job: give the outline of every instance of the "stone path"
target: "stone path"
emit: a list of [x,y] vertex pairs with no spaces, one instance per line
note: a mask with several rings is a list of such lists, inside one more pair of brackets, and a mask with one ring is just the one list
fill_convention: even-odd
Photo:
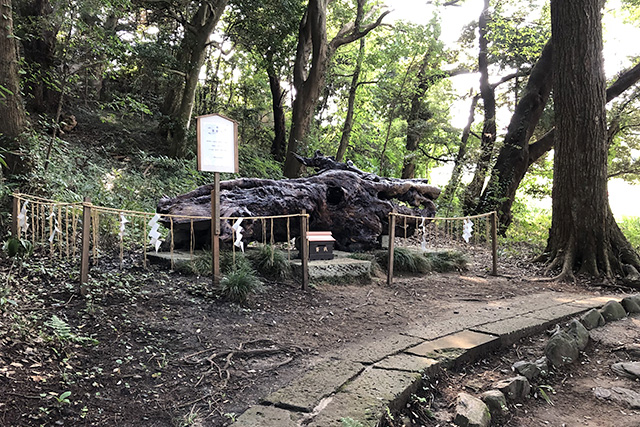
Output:
[[461,311],[449,320],[410,328],[403,333],[361,346],[343,348],[283,388],[264,398],[260,405],[253,406],[238,418],[233,427],[290,427],[299,426],[322,427],[341,427],[343,417],[357,420],[364,426],[375,426],[387,407],[393,410],[401,408],[420,385],[421,374],[435,373],[439,369],[471,362],[486,352],[510,345],[524,337],[541,332],[566,319],[603,305],[614,297],[588,297],[579,294],[545,292],[536,294],[489,302],[480,310]]

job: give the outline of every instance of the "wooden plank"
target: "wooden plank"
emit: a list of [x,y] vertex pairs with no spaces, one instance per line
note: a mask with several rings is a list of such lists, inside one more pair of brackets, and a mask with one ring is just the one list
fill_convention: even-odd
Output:
[[11,234],[13,238],[19,238],[19,232],[18,217],[20,209],[18,197],[14,195],[13,198],[12,216],[11,227]]
[[491,216],[492,230],[492,275],[497,276],[497,212],[493,211]]
[[216,286],[219,284],[221,278],[220,269],[220,172],[214,172],[214,187],[211,192],[211,229],[212,265],[213,285]]
[[80,283],[81,285],[80,290],[82,295],[86,295],[87,290],[85,286],[88,280],[89,264],[90,235],[91,215],[91,199],[85,196],[83,206],[82,231],[81,263],[80,270]]
[[308,269],[309,251],[309,245],[307,233],[307,212],[304,208],[302,211],[300,230],[300,244],[302,271],[302,289],[304,290],[308,289],[309,281]]
[[389,287],[392,283],[393,279],[394,251],[395,231],[396,221],[395,208],[389,215],[389,241],[388,264],[388,269],[387,284]]

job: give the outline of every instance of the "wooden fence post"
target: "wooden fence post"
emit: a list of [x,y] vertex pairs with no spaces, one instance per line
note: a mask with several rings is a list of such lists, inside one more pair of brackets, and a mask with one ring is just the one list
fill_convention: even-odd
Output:
[[212,260],[213,286],[218,286],[221,278],[220,269],[220,191],[220,172],[214,172],[214,187],[211,192],[211,236]]
[[389,215],[389,233],[388,266],[387,284],[389,287],[392,283],[393,279],[394,253],[395,229],[396,223],[396,213],[395,208]]
[[86,284],[88,280],[89,262],[90,237],[91,209],[91,199],[85,196],[83,206],[82,231],[81,263],[80,270],[80,289],[81,295],[86,295]]
[[307,231],[308,226],[307,221],[307,213],[306,209],[303,209],[302,212],[300,230],[300,253],[301,257],[302,279],[302,289],[304,290],[308,289],[309,280],[308,267],[309,251],[309,247],[307,239]]
[[19,238],[19,230],[18,217],[20,208],[19,205],[19,200],[18,198],[14,193],[13,198],[12,217],[11,228],[11,232],[12,238]]
[[492,275],[497,276],[497,212],[493,211],[491,215],[492,222]]

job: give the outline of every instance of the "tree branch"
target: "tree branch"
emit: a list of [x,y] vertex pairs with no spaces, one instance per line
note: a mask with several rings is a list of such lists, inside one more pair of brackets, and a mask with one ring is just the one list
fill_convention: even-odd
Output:
[[[637,65],[621,73],[616,81],[612,83],[606,91],[606,101],[609,102],[614,99],[640,80],[640,62]],[[555,128],[548,132],[534,143],[529,145],[529,166],[533,163],[545,153],[553,148],[554,140],[553,140]]]

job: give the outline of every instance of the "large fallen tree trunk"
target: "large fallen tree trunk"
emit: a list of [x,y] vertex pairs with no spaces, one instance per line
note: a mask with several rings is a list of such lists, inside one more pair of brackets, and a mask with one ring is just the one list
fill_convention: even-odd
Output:
[[[386,178],[362,172],[349,163],[341,163],[317,153],[313,158],[298,158],[302,163],[322,170],[316,175],[304,178],[275,180],[244,178],[220,182],[221,217],[258,217],[299,214],[304,208],[310,216],[309,230],[332,231],[338,249],[354,251],[378,247],[380,235],[388,233],[388,214],[394,209],[399,213],[432,218],[435,214],[434,200],[438,197],[441,189],[428,184],[426,180],[414,179],[409,180]],[[242,221],[244,243],[267,241],[284,242],[299,235],[300,225],[299,216],[288,221],[284,219],[273,219],[273,232],[270,219]],[[211,202],[210,197],[213,183],[174,198],[164,198],[159,201],[157,211],[162,214],[193,216],[210,216]],[[174,248],[190,247],[191,221],[187,219],[173,218]],[[210,245],[210,220],[193,222],[195,247]],[[221,227],[221,241],[232,242],[232,221],[223,221]],[[416,221],[408,221],[407,226],[407,235],[412,235]],[[404,221],[399,221],[397,233],[404,236]]]

